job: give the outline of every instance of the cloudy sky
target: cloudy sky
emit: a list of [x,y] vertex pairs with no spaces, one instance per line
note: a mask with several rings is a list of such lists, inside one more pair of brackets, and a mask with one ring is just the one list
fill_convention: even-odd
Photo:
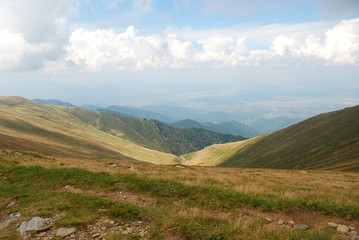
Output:
[[141,105],[158,104],[173,104],[198,108],[231,111],[252,108],[264,108],[279,112],[294,109],[317,112],[359,104],[359,0],[220,0],[31,0],[0,0],[0,95],[17,95],[29,98],[56,98],[76,104],[94,104],[98,105],[123,104]]

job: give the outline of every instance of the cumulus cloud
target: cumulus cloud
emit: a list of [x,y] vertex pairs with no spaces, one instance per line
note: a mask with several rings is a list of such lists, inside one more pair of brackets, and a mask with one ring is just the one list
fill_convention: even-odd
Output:
[[51,59],[56,59],[61,51],[65,41],[68,36],[66,14],[72,11],[73,7],[69,1],[63,0],[56,1],[48,0],[35,0],[31,1],[23,0],[15,0],[11,1],[0,1],[0,14],[1,18],[0,27],[0,70],[37,69],[42,66],[43,61]]
[[126,69],[139,70],[149,68],[161,68],[165,67],[174,68],[192,67],[205,64],[216,67],[227,66],[279,65],[298,64],[323,64],[332,65],[359,64],[359,19],[352,19],[342,21],[326,32],[322,40],[319,36],[310,35],[304,39],[297,39],[282,35],[275,37],[267,49],[248,49],[247,44],[248,40],[245,36],[237,37],[217,34],[197,40],[188,40],[175,33],[163,33],[146,36],[140,35],[138,30],[131,26],[121,33],[117,33],[110,29],[90,30],[82,28],[77,29],[71,34],[67,48],[68,56],[67,60],[79,65],[85,65],[90,71],[97,71],[107,67],[113,67],[119,69]]
[[83,28],[77,29],[72,33],[69,40],[70,44],[67,48],[69,60],[77,64],[85,64],[89,70],[97,71],[106,66],[114,67],[118,69],[131,69],[160,68],[167,66],[174,67],[183,67],[192,60],[188,58],[192,57],[193,47],[191,42],[181,40],[178,36],[173,34],[165,35],[160,34],[148,36],[139,36],[137,31],[133,26],[129,26],[124,33],[116,33],[110,29],[106,29],[91,31]]

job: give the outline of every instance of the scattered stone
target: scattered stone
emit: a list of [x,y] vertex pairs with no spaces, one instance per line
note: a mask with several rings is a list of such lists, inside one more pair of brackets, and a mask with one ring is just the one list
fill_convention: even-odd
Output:
[[295,229],[306,230],[309,228],[308,225],[304,224],[295,224],[294,227]]
[[55,235],[58,237],[65,237],[69,236],[73,234],[77,231],[77,228],[73,227],[74,228],[62,228],[64,227],[60,228],[56,231]]
[[358,237],[358,235],[357,231],[351,231],[350,233],[349,231],[349,235],[351,238],[355,238],[354,239]]
[[104,225],[102,228],[101,226],[101,230],[104,231],[107,229]]
[[26,232],[36,231],[45,227],[45,219],[44,219],[40,217],[35,217],[27,221],[23,221],[20,225],[18,229],[18,231],[22,234],[24,234]]
[[349,232],[349,228],[347,226],[343,225],[337,225],[339,226],[335,229],[339,232],[344,233],[348,233]]
[[126,200],[127,198],[127,196],[124,196],[123,199]]
[[282,220],[278,220],[277,223],[279,225],[283,225],[284,223],[284,221]]
[[9,216],[5,218],[1,223],[0,221],[0,230],[4,229],[5,228],[13,221],[20,217],[21,217],[21,213],[16,212],[9,215]]
[[327,225],[333,228],[337,228],[339,224],[337,224],[333,222],[328,222]]
[[265,220],[269,221],[267,222],[272,222],[272,219],[270,218],[265,218]]
[[293,225],[295,224],[295,222],[291,220],[288,222],[288,224]]
[[16,202],[12,202],[6,206],[8,207],[6,208],[12,208],[17,206],[17,203]]
[[116,224],[115,223],[115,221],[112,220],[108,222],[111,224],[112,225]]

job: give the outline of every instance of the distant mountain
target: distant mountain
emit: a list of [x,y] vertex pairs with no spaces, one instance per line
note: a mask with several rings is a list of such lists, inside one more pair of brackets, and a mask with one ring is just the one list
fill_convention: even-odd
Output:
[[101,110],[109,111],[120,114],[121,115],[130,116],[141,119],[145,118],[150,119],[156,119],[163,122],[171,122],[173,118],[168,117],[168,116],[153,112],[136,107],[128,106],[118,106],[113,105]]
[[208,160],[223,167],[273,168],[284,169],[328,169],[354,171],[359,171],[359,105],[354,107],[328,113],[321,114],[286,128],[278,131],[241,142],[228,144],[216,145],[209,147],[197,153],[186,155],[184,159],[191,163],[199,162],[203,165],[209,165]]
[[200,128],[205,129],[205,127],[200,123],[194,120],[190,119],[186,119],[186,120],[177,121],[170,124],[171,126],[175,127],[192,128]]
[[76,106],[70,103],[61,101],[62,100],[53,99],[44,100],[46,99],[40,99],[36,98],[38,99],[34,99],[31,101],[41,104],[55,105],[59,106],[74,107]]
[[233,120],[238,119],[238,115],[233,114],[224,112],[210,111],[211,112],[193,109],[184,107],[164,105],[160,105],[156,106],[145,106],[140,108],[163,115],[170,117],[173,120],[170,122],[179,121],[185,119],[193,119],[200,122],[218,122],[229,121]]
[[291,125],[299,122],[304,119],[295,118],[275,117],[273,118],[260,118],[248,123],[249,126],[260,131],[264,133],[268,133],[276,131],[282,129]]
[[171,122],[171,126],[179,127],[196,128],[200,128],[219,133],[225,134],[240,135],[246,138],[250,138],[255,137],[260,135],[262,134],[258,131],[250,127],[243,123],[241,123],[234,121],[223,122],[216,124],[208,122],[204,123],[200,123],[194,120],[190,119],[186,119],[186,120],[179,121],[172,123]]
[[88,110],[95,111],[102,108],[103,107],[101,107],[94,105],[87,104],[79,106],[80,108]]

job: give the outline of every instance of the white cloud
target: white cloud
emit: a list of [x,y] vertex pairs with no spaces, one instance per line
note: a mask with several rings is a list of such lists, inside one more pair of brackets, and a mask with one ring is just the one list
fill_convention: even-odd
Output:
[[137,70],[149,68],[180,68],[206,65],[218,67],[225,66],[281,65],[316,64],[334,65],[359,64],[359,18],[358,19],[344,20],[326,32],[323,39],[313,35],[297,39],[284,35],[280,35],[273,39],[268,49],[251,49],[247,48],[248,40],[245,36],[240,37],[228,35],[216,34],[195,40],[187,40],[181,37],[181,33],[163,33],[146,36],[142,36],[133,26],[128,27],[124,33],[117,33],[110,29],[102,29],[93,31],[81,28],[76,30],[71,34],[67,48],[68,60],[78,65],[83,64],[91,71],[97,71],[107,67],[113,67],[117,69],[128,69]]
[[11,1],[0,1],[0,14],[1,18],[0,27],[0,70],[6,70],[29,69],[37,69],[41,67],[44,61],[56,59],[60,53],[68,35],[67,28],[66,14],[73,10],[73,6],[69,1],[65,0],[54,1],[50,0],[35,0],[31,1],[23,0],[13,0]]
[[85,64],[89,70],[96,71],[106,66],[114,67],[118,69],[128,69],[139,70],[147,68],[161,68],[166,66],[175,67],[185,67],[184,63],[189,63],[192,51],[192,43],[182,40],[177,36],[172,34],[168,35],[163,35],[139,36],[137,31],[133,26],[129,26],[124,33],[116,33],[110,29],[105,29],[92,31],[81,28],[74,31],[71,35],[69,40],[70,44],[67,48],[68,54],[68,60],[78,64]]

